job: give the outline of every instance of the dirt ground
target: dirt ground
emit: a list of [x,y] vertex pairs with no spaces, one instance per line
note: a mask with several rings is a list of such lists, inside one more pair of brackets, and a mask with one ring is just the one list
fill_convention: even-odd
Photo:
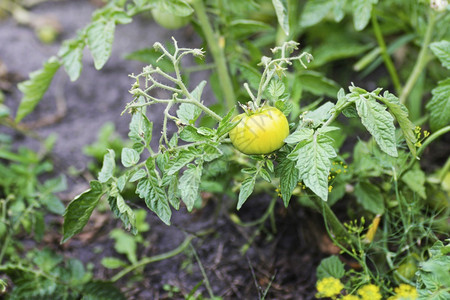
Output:
[[[230,206],[229,200],[211,197],[203,210],[189,214],[183,209],[173,215],[173,226],[167,227],[149,212],[148,219],[151,229],[144,236],[150,246],[140,250],[140,256],[152,256],[176,248],[184,239],[186,233],[205,231],[210,233],[194,238],[193,243],[215,295],[228,299],[259,299],[259,295],[270,285],[266,299],[314,299],[315,270],[321,258],[328,255],[318,247],[324,236],[323,231],[314,224],[321,224],[321,217],[294,203],[286,210],[279,201],[276,210],[277,235],[271,233],[269,224],[258,233],[255,227],[247,228],[237,227],[228,217],[227,210]],[[139,72],[144,67],[142,63],[124,60],[122,55],[146,47],[151,47],[155,41],[166,42],[173,33],[179,43],[187,47],[201,47],[201,42],[189,27],[170,33],[152,23],[151,19],[139,18],[128,25],[118,25],[111,57],[102,70],[95,70],[90,53],[85,52],[81,77],[75,82],[71,82],[63,70],[59,71],[44,99],[24,122],[38,122],[41,126],[34,129],[42,138],[56,133],[58,138],[52,154],[57,172],[66,174],[70,187],[64,195],[66,204],[73,196],[89,187],[85,177],[69,175],[69,167],[84,171],[90,159],[83,154],[83,147],[96,141],[99,128],[107,122],[113,122],[119,134],[125,138],[127,134],[129,117],[120,115],[127,102],[131,100],[128,90],[132,82],[127,74]],[[0,60],[7,71],[12,84],[25,80],[30,72],[40,68],[45,60],[57,53],[62,41],[75,36],[76,30],[87,24],[96,6],[91,0],[51,1],[40,4],[30,9],[33,14],[55,18],[61,24],[62,32],[57,41],[49,46],[40,42],[30,27],[20,25],[12,18],[0,20]],[[183,299],[182,294],[188,294],[203,278],[199,265],[195,258],[185,253],[173,258],[145,266],[139,278],[125,277],[117,283],[129,299]],[[102,257],[115,255],[113,243],[108,234],[112,229],[121,226],[109,213],[95,212],[83,235],[77,236],[65,245],[59,245],[62,218],[55,219],[56,227],[39,247],[49,246],[69,257],[75,257],[85,262],[94,264],[94,274],[97,278],[110,279],[117,271],[103,268],[100,263]],[[269,204],[269,196],[254,196],[238,214],[243,221],[258,219]],[[6,104],[15,111],[22,95],[13,85],[6,91]],[[37,149],[38,143],[30,138],[14,132],[15,143]],[[163,286],[168,284],[179,287],[181,292],[170,296]],[[156,124],[160,124],[161,111],[151,111],[149,118]],[[253,235],[255,239],[244,256],[240,250]],[[59,120],[45,125],[45,121],[62,112]],[[199,290],[204,296],[208,295],[204,283]],[[205,96],[212,98],[210,90]],[[1,131],[13,132],[2,127]],[[202,78],[193,78],[194,83]]]

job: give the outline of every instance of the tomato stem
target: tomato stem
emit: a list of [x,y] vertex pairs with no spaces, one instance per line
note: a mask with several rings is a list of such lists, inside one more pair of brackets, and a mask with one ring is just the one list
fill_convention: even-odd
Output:
[[398,94],[401,90],[401,86],[399,78],[394,65],[388,53],[386,45],[379,25],[375,11],[373,8],[371,17],[372,25],[375,35],[376,38],[380,48],[382,57],[390,75],[395,89]]
[[221,88],[224,95],[225,101],[225,105],[229,111],[236,103],[236,98],[234,94],[234,90],[231,78],[230,78],[223,48],[220,44],[220,39],[218,38],[211,25],[208,18],[203,0],[193,0],[192,3],[199,22],[204,34],[212,55],[215,62]]
[[431,10],[430,11],[427,28],[419,55],[415,65],[399,97],[400,102],[404,105],[407,100],[409,95],[422,72],[426,65],[428,61],[428,51],[429,45],[431,41],[433,31],[436,20],[436,15],[435,11]]

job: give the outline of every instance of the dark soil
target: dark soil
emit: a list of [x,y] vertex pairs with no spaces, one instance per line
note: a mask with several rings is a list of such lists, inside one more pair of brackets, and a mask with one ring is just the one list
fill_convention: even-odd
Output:
[[[151,228],[144,236],[150,246],[138,250],[141,257],[160,254],[176,248],[184,239],[187,233],[208,232],[193,239],[193,245],[204,268],[214,294],[225,299],[259,299],[262,292],[268,288],[267,299],[310,299],[314,298],[315,271],[320,260],[331,250],[323,246],[324,232],[314,224],[322,223],[318,215],[294,203],[286,210],[279,201],[276,208],[276,235],[268,222],[261,227],[240,228],[229,219],[228,209],[234,205],[229,199],[220,199],[205,196],[206,207],[200,211],[189,214],[183,209],[174,213],[172,226],[166,226],[149,212],[148,221]],[[155,41],[168,42],[172,33],[184,47],[201,47],[201,42],[190,27],[173,32],[169,32],[152,23],[151,19],[139,18],[130,24],[117,27],[112,55],[102,71],[95,70],[90,54],[87,50],[83,59],[83,71],[79,80],[71,83],[63,69],[59,71],[47,94],[31,115],[25,118],[25,123],[34,125],[34,131],[43,138],[56,133],[58,137],[52,156],[57,173],[67,174],[69,189],[62,197],[67,202],[89,186],[85,177],[69,175],[69,167],[76,168],[82,175],[90,159],[83,154],[83,147],[96,141],[99,128],[107,122],[113,122],[118,133],[125,138],[128,131],[129,115],[119,116],[130,98],[128,91],[132,82],[127,74],[139,72],[144,67],[142,63],[124,60],[123,55],[144,47],[151,47]],[[6,96],[6,104],[15,111],[22,97],[15,84],[27,78],[30,72],[40,68],[45,60],[57,53],[62,41],[75,36],[76,32],[90,21],[91,14],[96,7],[92,1],[78,0],[74,1],[49,1],[30,8],[33,14],[55,18],[61,25],[62,31],[58,41],[50,45],[41,44],[31,27],[19,25],[12,17],[0,20],[0,61],[7,70],[10,86],[4,89]],[[200,281],[204,280],[197,260],[192,255],[192,251],[188,251],[175,257],[148,265],[134,277],[126,276],[117,283],[129,299],[183,299]],[[102,257],[117,255],[113,248],[113,241],[108,235],[111,230],[122,225],[108,213],[95,212],[84,232],[64,245],[59,245],[62,217],[56,218],[56,232],[49,233],[41,247],[46,246],[57,250],[67,257],[74,257],[93,264],[95,278],[109,279],[119,271],[106,269],[100,263]],[[241,220],[248,221],[258,219],[269,204],[270,196],[253,196],[239,213]],[[2,127],[0,131],[14,134],[15,144],[38,149],[39,143],[34,139]],[[156,124],[161,124],[161,111],[153,110],[148,117]],[[179,287],[181,291],[171,296],[162,286],[167,285]],[[245,255],[239,250],[255,236]],[[197,292],[208,296],[205,282]],[[46,123],[59,113],[61,118]],[[206,90],[207,98],[212,99],[211,92]],[[193,77],[193,83],[204,79]],[[67,109],[58,111],[61,104]]]

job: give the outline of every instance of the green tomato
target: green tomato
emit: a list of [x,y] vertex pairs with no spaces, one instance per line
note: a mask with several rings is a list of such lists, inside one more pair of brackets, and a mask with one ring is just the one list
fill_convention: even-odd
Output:
[[157,23],[161,26],[167,29],[173,30],[181,28],[185,26],[189,23],[191,19],[191,15],[187,16],[179,16],[172,13],[155,8],[151,12],[154,19],[156,23]]
[[229,132],[230,139],[234,147],[241,152],[248,155],[269,154],[280,148],[284,145],[284,140],[289,134],[289,125],[285,116],[281,111],[274,107],[270,107],[266,106],[252,114],[243,113],[235,117],[232,121],[234,122],[239,121],[238,125]]

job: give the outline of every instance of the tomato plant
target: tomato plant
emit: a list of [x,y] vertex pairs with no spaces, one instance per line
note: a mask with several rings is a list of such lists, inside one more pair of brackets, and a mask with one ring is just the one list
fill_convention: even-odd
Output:
[[260,154],[268,154],[282,147],[284,143],[284,139],[289,135],[289,125],[287,120],[283,113],[279,110],[277,108],[265,106],[254,112],[250,111],[236,116],[231,122],[239,122],[229,133],[230,138],[232,143],[237,149],[243,153],[251,155]]

